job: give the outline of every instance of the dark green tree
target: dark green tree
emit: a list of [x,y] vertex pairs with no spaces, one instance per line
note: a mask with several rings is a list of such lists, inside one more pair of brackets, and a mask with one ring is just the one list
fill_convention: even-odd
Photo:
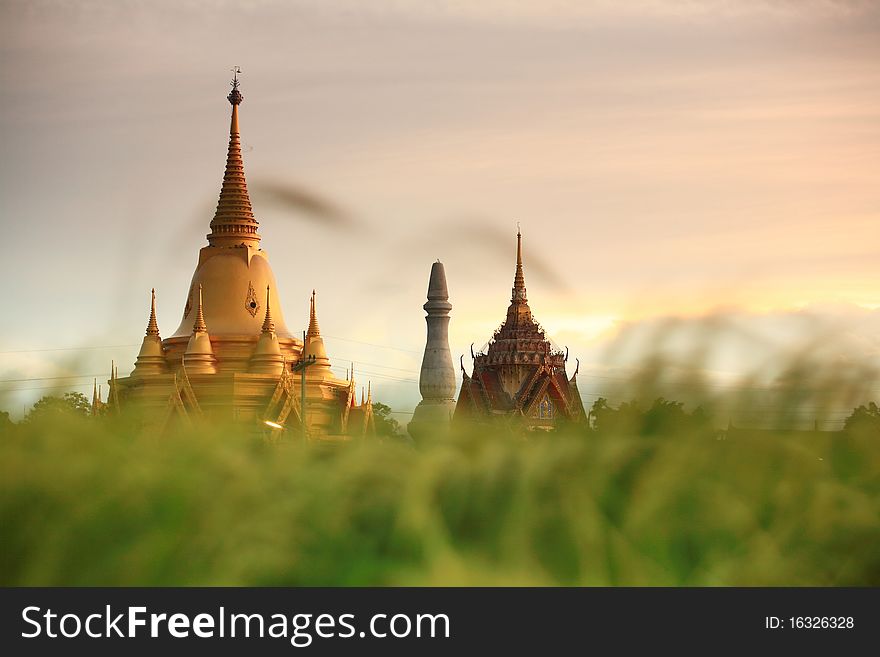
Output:
[[86,396],[78,392],[67,392],[62,397],[47,395],[38,400],[25,416],[24,421],[29,422],[57,418],[62,418],[66,416],[85,417],[90,413],[91,404]]
[[637,402],[622,402],[617,408],[611,407],[606,398],[599,398],[593,404],[589,412],[590,426],[595,430],[600,432],[621,431],[639,431],[643,422],[642,413]]
[[379,436],[395,437],[401,435],[401,429],[400,425],[391,415],[391,408],[388,406],[379,402],[372,403],[374,421],[376,433]]
[[854,409],[852,413],[846,420],[844,426],[845,431],[849,432],[866,433],[875,433],[880,437],[880,407],[874,402],[870,402],[869,404],[860,406]]
[[649,436],[658,435],[674,435],[693,432],[704,432],[711,429],[711,417],[702,406],[698,406],[693,412],[689,413],[684,410],[682,402],[671,401],[661,397],[654,400],[650,407],[643,411],[637,401],[624,402],[615,407],[610,406],[606,398],[599,398],[593,404],[589,413],[590,425],[596,432],[620,434],[622,433]]
[[667,400],[661,396],[655,400],[650,408],[644,413],[642,423],[642,434],[647,435],[668,434],[684,428],[690,424],[689,417],[683,409],[683,403]]

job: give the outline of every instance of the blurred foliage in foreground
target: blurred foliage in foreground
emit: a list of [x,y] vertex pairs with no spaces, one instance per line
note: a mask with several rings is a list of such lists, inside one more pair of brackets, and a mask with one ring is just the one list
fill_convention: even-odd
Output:
[[523,437],[499,428],[461,430],[447,440],[417,449],[395,440],[326,448],[283,442],[273,445],[226,427],[161,437],[139,436],[116,417],[88,418],[76,413],[42,413],[27,422],[2,427],[0,487],[1,583],[7,585],[880,585],[880,433],[867,406],[847,432],[793,435],[739,432],[726,438],[697,415],[677,424],[678,410],[663,402],[648,431],[613,422],[606,408],[603,431],[581,428]]

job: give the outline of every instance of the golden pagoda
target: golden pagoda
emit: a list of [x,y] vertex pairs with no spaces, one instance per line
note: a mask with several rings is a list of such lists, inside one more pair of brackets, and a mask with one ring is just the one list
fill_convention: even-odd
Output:
[[155,310],[155,289],[152,293],[150,314],[145,335],[131,375],[119,379],[113,366],[106,406],[117,410],[138,409],[145,426],[163,428],[174,422],[191,422],[197,418],[224,422],[235,421],[259,428],[290,429],[320,440],[344,440],[369,433],[373,427],[371,397],[356,403],[354,372],[345,380],[334,377],[317,322],[315,292],[311,297],[308,329],[301,340],[291,333],[285,322],[277,286],[266,252],[260,248],[260,239],[245,180],[239,129],[239,107],[242,102],[237,68],[228,97],[232,110],[226,166],[216,211],[191,281],[179,327],[170,337],[161,340]]
[[472,374],[468,375],[462,362],[462,384],[452,420],[486,421],[492,419],[501,419],[519,424],[529,429],[550,429],[566,422],[577,423],[585,421],[584,407],[577,386],[577,367],[571,379],[565,374],[568,354],[555,347],[533,316],[528,301],[523,269],[522,236],[518,229],[515,274],[510,303],[505,320],[493,335],[486,348],[475,355]]

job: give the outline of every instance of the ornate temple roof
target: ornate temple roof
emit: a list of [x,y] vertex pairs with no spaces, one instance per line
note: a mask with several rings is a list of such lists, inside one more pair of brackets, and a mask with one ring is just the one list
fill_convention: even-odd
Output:
[[495,332],[484,351],[474,355],[473,375],[467,375],[462,365],[463,382],[456,407],[456,417],[484,417],[514,415],[529,418],[530,425],[549,427],[559,418],[577,422],[585,415],[574,377],[569,381],[565,370],[567,354],[557,350],[533,316],[529,305],[523,269],[522,236],[518,229],[517,238],[516,267],[510,302],[505,320]]
[[518,229],[517,238],[516,267],[510,302],[505,320],[493,335],[485,352],[475,356],[475,367],[495,365],[539,364],[548,361],[554,365],[564,367],[564,355],[554,349],[553,344],[547,338],[543,329],[533,317],[528,301],[523,268],[522,247],[522,235]]

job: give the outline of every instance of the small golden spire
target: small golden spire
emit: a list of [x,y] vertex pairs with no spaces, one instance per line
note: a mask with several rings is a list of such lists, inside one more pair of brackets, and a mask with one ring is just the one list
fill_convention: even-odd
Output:
[[372,401],[371,396],[371,381],[368,381],[367,394],[367,405],[371,405]]
[[313,290],[310,302],[310,317],[307,335],[309,337],[320,337],[320,331],[316,315],[316,299],[315,301],[316,294],[314,288]]
[[155,288],[152,288],[151,293],[151,310],[146,333],[147,336],[159,336],[159,331],[156,316],[156,303]]
[[156,319],[155,289],[151,289],[151,310],[147,328],[131,376],[138,377],[155,374],[163,374],[166,370],[165,356]]
[[265,318],[262,327],[262,333],[274,333],[275,329],[274,321],[273,321],[270,310],[270,286],[267,285],[266,292],[266,309]]
[[108,404],[112,407],[115,412],[119,413],[118,384],[117,386],[118,369],[115,364],[115,360],[111,360],[111,378],[109,383],[108,400]]
[[202,289],[202,285],[199,283],[198,294],[198,302],[197,313],[193,328],[193,333],[206,333],[207,329],[204,318],[203,310]]
[[217,361],[214,355],[203,313],[202,287],[200,283],[198,291],[198,304],[197,313],[192,332],[181,362],[184,373],[188,372],[196,374],[215,374]]

